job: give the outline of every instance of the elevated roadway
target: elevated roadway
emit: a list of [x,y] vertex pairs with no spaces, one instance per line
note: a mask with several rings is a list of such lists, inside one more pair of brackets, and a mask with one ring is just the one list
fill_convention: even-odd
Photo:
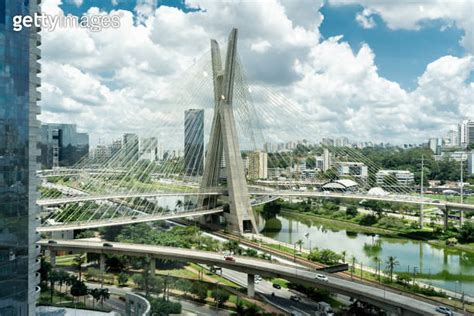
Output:
[[[288,197],[303,198],[336,198],[345,199],[370,200],[387,202],[404,203],[432,206],[438,207],[443,209],[448,208],[468,210],[474,210],[474,204],[465,204],[445,201],[426,199],[422,199],[412,196],[390,195],[380,196],[357,193],[346,193],[311,191],[257,191],[249,192],[249,195],[254,196]],[[128,198],[143,198],[173,196],[189,196],[212,195],[223,195],[224,191],[197,192],[167,192],[131,193],[116,194],[94,195],[66,197],[51,199],[39,199],[36,203],[40,206],[49,206],[88,201]]]
[[64,197],[52,199],[40,199],[36,201],[39,206],[50,206],[73,203],[90,201],[109,200],[131,198],[148,198],[157,197],[180,196],[219,195],[223,192],[151,192],[149,193],[122,193],[116,194],[94,195],[84,195],[78,196]]
[[224,256],[218,253],[178,248],[136,244],[116,243],[109,243],[73,240],[42,240],[37,243],[55,254],[57,251],[76,252],[86,252],[102,254],[119,254],[133,256],[146,256],[153,259],[162,259],[192,262],[209,265],[213,265],[249,274],[247,287],[252,287],[252,294],[254,290],[253,278],[255,274],[267,277],[276,277],[283,278],[289,281],[328,290],[328,291],[345,295],[379,306],[393,315],[431,315],[435,314],[436,305],[428,301],[423,301],[403,294],[386,290],[334,276],[328,275],[328,281],[323,281],[316,279],[316,273],[311,270],[253,258],[243,257],[236,257],[235,261],[225,260]]
[[94,220],[87,222],[74,222],[66,224],[62,224],[45,226],[40,226],[35,229],[39,232],[50,232],[97,228],[101,227],[122,225],[156,221],[177,219],[178,218],[200,216],[215,214],[223,211],[222,207],[217,209],[205,210],[197,210],[177,212],[173,212],[171,211],[166,213],[134,216],[125,216],[102,220]]

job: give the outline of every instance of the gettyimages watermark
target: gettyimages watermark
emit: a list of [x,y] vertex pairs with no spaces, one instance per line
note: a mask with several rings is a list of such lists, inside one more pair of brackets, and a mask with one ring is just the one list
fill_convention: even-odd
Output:
[[33,16],[29,15],[18,15],[13,17],[13,31],[19,32],[23,30],[23,28],[40,27],[42,30],[53,31],[58,28],[81,28],[88,29],[93,32],[99,32],[104,29],[110,28],[114,28],[116,29],[120,27],[120,20],[122,16],[121,13],[109,15],[84,15],[80,16],[68,15],[51,15],[35,13]]

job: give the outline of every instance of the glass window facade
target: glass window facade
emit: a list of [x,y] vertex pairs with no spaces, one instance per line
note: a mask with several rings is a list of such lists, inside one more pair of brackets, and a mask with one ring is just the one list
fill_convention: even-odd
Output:
[[[36,139],[33,133],[36,121],[36,97],[36,88],[40,82],[32,84],[35,89],[31,90],[32,78],[36,79],[37,74],[35,69],[31,70],[29,65],[38,63],[33,54],[33,62],[30,57],[31,50],[30,46],[33,42],[36,48],[36,31],[25,28],[19,32],[12,31],[12,16],[21,15],[31,15],[31,5],[37,10],[36,0],[33,5],[29,0],[0,0],[0,315],[4,316],[15,315],[34,315],[34,303],[37,293],[35,268],[37,268],[35,241],[35,215],[36,211],[35,202],[36,197],[35,160],[36,144]],[[35,94],[31,96],[30,91]]]
[[185,171],[186,175],[190,175],[194,176],[203,174],[204,148],[204,110],[196,109],[185,110],[184,143],[184,153]]

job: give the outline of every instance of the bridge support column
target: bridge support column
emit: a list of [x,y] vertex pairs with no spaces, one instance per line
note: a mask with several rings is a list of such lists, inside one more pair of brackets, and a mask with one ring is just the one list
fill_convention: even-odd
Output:
[[[237,51],[237,29],[233,29],[229,36],[225,64],[223,68],[219,46],[216,40],[211,40],[211,51],[214,92],[214,114],[209,141],[208,152],[201,185],[201,189],[205,190],[217,186],[219,182],[220,165],[223,156],[225,160],[227,184],[229,200],[229,211],[224,213],[229,230],[235,233],[242,234],[246,232],[258,233],[253,212],[248,195],[248,190],[240,148],[232,103],[235,74],[238,66],[236,61]],[[215,197],[202,197],[198,203],[201,208],[211,208],[217,201]]]
[[253,274],[247,274],[247,296],[252,297],[256,296],[255,295],[255,275]]
[[460,210],[460,226],[462,227],[464,224],[464,210]]
[[150,263],[148,264],[150,264],[149,268],[150,270],[150,274],[151,276],[155,276],[156,264],[156,259],[154,258],[150,258]]
[[52,268],[54,268],[56,265],[56,251],[52,249],[49,250],[50,256],[50,263]]
[[100,269],[101,273],[104,273],[105,271],[105,263],[106,259],[105,254],[102,254],[101,252],[100,257]]

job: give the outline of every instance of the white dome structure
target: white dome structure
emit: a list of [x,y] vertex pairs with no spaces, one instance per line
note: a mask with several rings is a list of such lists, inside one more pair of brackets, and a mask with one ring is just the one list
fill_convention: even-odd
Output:
[[384,190],[380,187],[372,187],[367,193],[368,195],[375,196],[387,196],[389,193]]

